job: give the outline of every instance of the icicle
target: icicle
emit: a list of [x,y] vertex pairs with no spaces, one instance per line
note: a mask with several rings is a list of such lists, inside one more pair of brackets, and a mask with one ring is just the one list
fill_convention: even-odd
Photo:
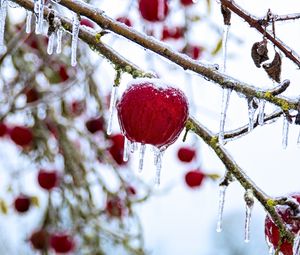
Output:
[[249,123],[248,130],[249,132],[253,130],[254,126],[254,120],[255,110],[256,110],[253,105],[254,101],[253,103],[253,99],[248,99],[248,113]]
[[48,42],[47,53],[50,55],[52,55],[54,46],[55,34],[56,33],[52,33],[49,38]]
[[112,88],[110,100],[109,112],[109,116],[107,130],[107,134],[110,135],[111,135],[112,131],[113,113],[114,115],[115,108],[117,97],[117,88],[118,88],[117,86],[113,86]]
[[143,168],[144,158],[146,147],[146,145],[145,144],[141,144],[140,146],[139,157],[139,172],[141,172]]
[[284,117],[283,122],[282,140],[282,145],[283,149],[286,149],[287,148],[288,140],[289,126],[289,122],[287,118],[288,117]]
[[300,131],[297,139],[297,145],[300,149]]
[[0,53],[4,52],[5,50],[4,34],[5,30],[5,26],[7,11],[7,0],[0,0]]
[[222,230],[222,225],[223,213],[225,200],[225,196],[227,187],[226,185],[220,185],[219,190],[219,201],[218,216],[217,227],[216,231],[219,232],[223,231]]
[[59,28],[56,33],[57,33],[56,36],[57,40],[57,44],[56,53],[59,54],[61,53],[62,35],[63,32],[62,29]]
[[273,246],[270,246],[269,249],[269,253],[268,251],[269,255],[274,255],[275,254],[275,250]]
[[253,207],[254,203],[254,197],[253,192],[251,189],[247,189],[244,196],[244,199],[246,203],[246,211],[245,228],[245,241],[247,244],[250,240],[250,224],[252,212]]
[[132,142],[130,148],[130,152],[133,153],[138,149],[138,143],[134,142]]
[[259,108],[258,121],[259,125],[263,125],[264,123],[264,112],[266,101],[264,100],[260,100],[259,104]]
[[293,247],[293,255],[300,255],[300,231],[298,231],[297,235],[295,237]]
[[31,33],[31,25],[32,17],[32,13],[31,11],[27,11],[26,22],[26,33]]
[[223,57],[222,55],[223,60],[221,68],[221,71],[226,72],[227,56],[227,47],[228,37],[230,26],[231,25],[224,25],[223,31],[222,46],[222,51]]
[[71,54],[71,64],[72,66],[76,66],[77,62],[77,47],[78,41],[79,29],[80,23],[78,17],[76,13],[74,13],[73,16],[72,33],[72,37]]
[[224,131],[226,118],[227,108],[228,110],[229,101],[231,93],[231,89],[223,89],[222,104],[220,124],[219,137],[219,142],[220,144],[224,144]]
[[36,34],[41,34],[43,31],[43,23],[44,17],[43,19],[44,5],[44,0],[37,0],[35,3],[35,10],[37,17],[36,25],[36,29],[35,30]]
[[123,157],[123,161],[127,162],[129,157],[129,151],[131,147],[131,143],[125,136],[124,138],[124,148]]
[[163,154],[160,150],[157,154],[156,158],[157,158],[155,166],[156,166],[156,172],[155,183],[158,185],[160,185],[160,179],[162,164],[162,156]]

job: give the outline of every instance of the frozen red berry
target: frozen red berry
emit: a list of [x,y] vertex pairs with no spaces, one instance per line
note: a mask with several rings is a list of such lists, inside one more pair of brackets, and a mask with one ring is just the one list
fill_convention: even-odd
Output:
[[191,58],[197,60],[201,55],[203,51],[203,48],[199,46],[195,45],[188,44],[183,50],[183,54],[184,53],[190,57]]
[[28,211],[31,205],[31,198],[29,196],[23,195],[19,195],[14,201],[14,207],[16,211],[20,213],[24,213]]
[[59,177],[58,172],[55,170],[51,171],[47,171],[43,169],[41,169],[38,174],[38,182],[40,186],[41,187],[46,190],[50,190],[57,186],[58,185],[58,181]]
[[186,97],[181,90],[169,86],[161,87],[162,84],[157,81],[159,80],[137,80],[124,92],[117,106],[119,123],[123,134],[131,141],[146,144],[150,144],[157,147],[157,148],[166,147],[175,142],[184,127],[188,117],[188,102]]
[[169,11],[168,0],[139,0],[139,10],[141,14],[142,17],[146,20],[152,22],[162,21],[165,20],[166,16],[167,16]]
[[183,147],[179,148],[179,149],[177,153],[178,159],[183,162],[187,162],[187,163],[192,161],[195,157],[196,156],[196,152],[195,149],[194,149],[190,147]]
[[124,148],[124,141],[125,139],[123,135],[121,134],[114,134],[116,135],[112,135],[108,138],[111,140],[111,145],[109,148],[109,152],[112,157],[118,165],[122,165],[127,163],[123,160]]
[[198,169],[194,170],[192,170],[186,173],[185,177],[185,181],[188,186],[192,188],[200,187],[202,183],[205,176],[205,174],[201,171]]
[[31,141],[32,143],[33,137],[32,132],[29,128],[21,126],[15,126],[17,127],[13,127],[10,131],[10,137],[12,141],[16,144],[21,146],[25,146],[30,145]]
[[86,123],[86,127],[90,133],[94,134],[95,133],[99,131],[103,131],[104,129],[104,120],[102,116],[99,117],[95,118],[93,118],[89,119]]
[[62,65],[60,65],[58,70],[59,76],[61,80],[61,82],[64,82],[69,79],[69,76],[68,71],[66,66]]
[[80,25],[86,26],[92,28],[92,30],[95,26],[95,25],[91,20],[84,18],[82,18],[80,22]]
[[70,235],[62,233],[55,233],[50,236],[50,245],[53,250],[58,253],[68,253],[74,250],[75,246],[75,243],[73,239]]
[[70,112],[74,117],[79,116],[86,110],[86,104],[84,100],[76,100],[72,102],[70,106]]
[[[267,214],[265,221],[265,234],[269,244],[273,246],[276,251],[277,247],[283,255],[293,255],[293,244],[288,242],[287,240],[280,240],[280,233],[279,229],[269,216]],[[300,229],[300,221],[298,217],[299,213],[299,209],[293,208],[287,205],[276,205],[275,208],[277,212],[287,227],[292,233],[297,234]],[[300,193],[295,193],[288,196],[288,199],[293,199],[296,204],[300,204]]]
[[31,103],[37,101],[39,99],[39,95],[38,91],[34,88],[28,88],[30,89],[25,89],[26,101],[27,103]]
[[122,23],[130,27],[132,26],[132,24],[131,20],[127,17],[119,17],[115,20]]
[[0,123],[0,137],[2,137],[6,135],[8,131],[8,129],[5,123],[1,122]]
[[40,230],[33,232],[29,240],[31,244],[34,249],[44,251],[48,249],[49,241],[49,235],[47,231],[43,229],[40,229]]
[[160,39],[165,40],[172,39],[177,40],[181,38],[183,38],[184,34],[184,28],[180,27],[170,27],[164,26],[163,29],[162,34],[162,38]]
[[188,6],[193,4],[197,1],[193,0],[180,0],[181,4],[185,6]]
[[125,205],[124,201],[120,198],[116,196],[116,197],[109,198],[107,201],[105,210],[107,214],[111,217],[121,218],[125,213]]

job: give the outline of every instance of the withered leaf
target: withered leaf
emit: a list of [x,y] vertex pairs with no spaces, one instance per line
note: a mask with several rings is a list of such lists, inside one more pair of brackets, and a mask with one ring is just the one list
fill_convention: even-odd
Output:
[[268,55],[268,51],[266,42],[264,41],[260,41],[262,42],[257,42],[253,44],[251,51],[251,56],[253,60],[256,67],[260,68],[262,63],[269,59]]
[[221,12],[223,16],[224,24],[226,25],[230,25],[231,23],[231,11],[226,7],[222,5],[221,6]]
[[279,83],[280,82],[281,70],[281,65],[282,63],[280,54],[277,52],[276,51],[274,58],[272,62],[267,64],[263,64],[263,67],[267,73],[270,78]]

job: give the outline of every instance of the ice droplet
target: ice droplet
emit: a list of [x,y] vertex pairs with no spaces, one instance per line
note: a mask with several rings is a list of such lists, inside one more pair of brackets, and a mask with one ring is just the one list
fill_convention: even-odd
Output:
[[227,56],[227,47],[228,37],[230,26],[231,25],[224,25],[223,31],[222,46],[222,62],[221,71],[226,72]]
[[224,144],[224,131],[226,118],[227,108],[228,110],[229,101],[231,93],[231,89],[223,89],[222,101],[221,112],[220,124],[219,137],[219,142],[220,144]]
[[288,140],[289,126],[289,122],[287,118],[288,117],[284,117],[283,122],[282,140],[282,145],[283,149],[286,149],[288,144]]
[[31,11],[27,11],[26,20],[26,33],[31,33],[31,25],[32,17],[32,13]]
[[244,198],[246,205],[246,210],[245,227],[245,239],[244,239],[247,244],[250,240],[250,226],[252,211],[254,204],[254,197],[253,192],[251,189],[247,189],[245,193]]
[[62,37],[62,34],[63,32],[61,28],[59,28],[56,33],[58,34],[56,34],[57,42],[56,53],[59,54],[61,53]]
[[5,46],[4,38],[5,26],[7,11],[7,0],[0,0],[0,54],[4,52],[6,47]]
[[265,116],[264,112],[266,101],[264,100],[260,100],[259,103],[259,108],[258,121],[259,125],[263,125],[264,123],[264,116]]
[[55,33],[52,33],[50,36],[48,41],[47,52],[49,55],[52,55],[54,46],[55,37]]
[[254,103],[253,99],[248,99],[248,115],[249,121],[248,130],[249,132],[253,130],[254,126],[254,117],[256,109],[254,108],[253,103]]
[[77,49],[78,41],[79,29],[80,23],[78,17],[76,13],[73,14],[72,29],[72,36],[71,53],[71,64],[72,66],[76,66],[77,62]]
[[144,157],[146,149],[146,145],[145,144],[141,144],[140,146],[139,157],[139,171],[140,173],[143,169]]
[[226,185],[220,185],[219,188],[219,203],[218,212],[217,227],[216,231],[219,232],[223,231],[222,230],[222,225],[223,213],[225,200],[225,196],[227,187]]
[[130,147],[131,149],[131,143],[126,137],[125,135],[124,138],[124,148],[123,157],[123,161],[127,162],[129,157]]
[[110,135],[111,135],[112,131],[112,127],[113,117],[115,109],[116,102],[117,98],[117,88],[118,88],[117,86],[113,86],[112,88],[110,100],[109,113],[108,123],[107,128],[107,134]]
[[297,235],[295,237],[293,247],[293,255],[300,255],[300,231],[298,231]]
[[35,33],[37,34],[41,34],[43,31],[43,23],[44,17],[43,19],[44,11],[44,0],[37,0],[35,3],[34,9],[37,17],[36,24]]

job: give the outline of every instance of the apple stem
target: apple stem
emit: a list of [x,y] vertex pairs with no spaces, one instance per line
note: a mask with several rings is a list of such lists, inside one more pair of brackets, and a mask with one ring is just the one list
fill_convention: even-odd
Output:
[[78,39],[80,23],[78,17],[77,13],[74,13],[73,15],[72,32],[72,36],[71,53],[71,64],[72,66],[76,66],[77,62],[77,51]]
[[6,18],[7,12],[7,0],[0,0],[0,53],[3,53],[5,49],[4,35],[5,27]]
[[31,11],[27,11],[26,20],[26,33],[31,33],[31,25],[32,17],[32,13]]
[[289,128],[289,121],[287,117],[284,117],[283,122],[282,138],[282,145],[283,149],[286,149],[288,144],[288,140]]

